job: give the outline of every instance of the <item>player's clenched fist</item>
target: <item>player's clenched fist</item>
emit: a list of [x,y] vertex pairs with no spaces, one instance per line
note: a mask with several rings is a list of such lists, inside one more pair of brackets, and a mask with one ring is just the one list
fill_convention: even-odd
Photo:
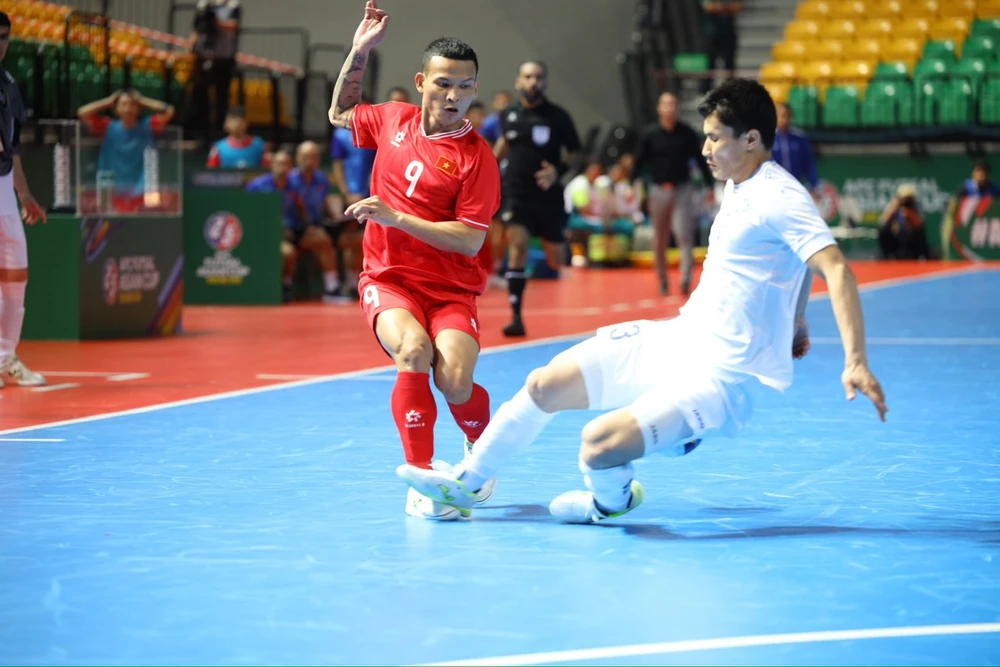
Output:
[[360,222],[365,222],[370,220],[386,226],[393,226],[393,224],[396,212],[388,206],[377,196],[372,196],[359,201],[347,208],[346,214],[356,219]]

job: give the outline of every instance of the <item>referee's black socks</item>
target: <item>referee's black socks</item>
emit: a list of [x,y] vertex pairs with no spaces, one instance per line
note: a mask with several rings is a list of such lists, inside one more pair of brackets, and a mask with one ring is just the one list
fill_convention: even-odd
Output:
[[505,275],[508,283],[509,298],[515,321],[520,321],[521,317],[521,310],[523,294],[526,283],[526,276],[524,270],[508,270]]

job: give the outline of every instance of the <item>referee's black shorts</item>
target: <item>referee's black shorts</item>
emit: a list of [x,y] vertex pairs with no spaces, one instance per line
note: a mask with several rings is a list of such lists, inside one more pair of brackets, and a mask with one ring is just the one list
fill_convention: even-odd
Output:
[[563,243],[568,219],[564,206],[562,188],[555,188],[555,192],[545,192],[537,194],[513,194],[504,196],[500,211],[500,218],[505,226],[518,225],[525,227],[531,236],[552,243]]

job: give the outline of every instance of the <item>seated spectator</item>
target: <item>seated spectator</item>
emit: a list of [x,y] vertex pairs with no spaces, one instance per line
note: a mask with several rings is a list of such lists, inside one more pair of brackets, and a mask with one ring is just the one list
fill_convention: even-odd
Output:
[[321,226],[304,222],[309,219],[305,202],[290,177],[292,166],[292,157],[287,151],[279,151],[272,156],[270,173],[259,176],[249,183],[246,190],[252,193],[282,193],[282,214],[284,229],[281,249],[284,262],[284,298],[286,302],[291,299],[292,285],[296,267],[301,254],[306,253],[314,255],[324,271],[324,281],[329,273],[336,277],[336,259],[332,241]]
[[[325,230],[335,247],[345,253],[345,263],[354,267],[360,265],[362,236],[357,222],[344,217],[345,204],[343,195],[334,189],[329,179],[320,169],[320,152],[317,144],[307,140],[298,147],[296,158],[297,168],[290,174],[290,181],[303,200],[306,218],[300,222],[305,226],[317,226]],[[335,265],[333,270],[324,272],[325,296],[331,300],[341,296],[342,283]],[[345,272],[345,291],[348,296],[357,298],[356,282],[358,277],[353,267],[350,272]]]
[[[134,212],[144,208],[145,181],[145,167],[144,154],[147,148],[155,147],[155,137],[163,132],[174,117],[175,111],[171,105],[146,98],[133,90],[120,90],[108,97],[82,106],[78,111],[78,117],[91,133],[102,138],[98,162],[98,186],[105,178],[113,181],[113,204],[116,211],[123,212]],[[140,112],[143,107],[154,111],[153,115],[140,119]],[[112,108],[116,120],[102,113]]]
[[[354,145],[353,134],[351,130],[346,128],[335,128],[331,142],[332,174],[332,181],[344,195],[347,206],[370,196],[370,180],[376,151],[371,149],[359,148]],[[371,101],[363,97],[363,104]]]
[[208,168],[237,169],[258,169],[269,165],[269,157],[265,143],[260,137],[249,135],[244,113],[242,109],[235,108],[228,111],[225,121],[224,128],[228,137],[217,142],[211,149],[207,164]]
[[646,217],[642,209],[643,199],[643,187],[641,181],[631,182],[630,175],[633,163],[630,155],[626,155],[611,168],[608,175],[611,180],[615,199],[615,205],[618,217],[626,219],[637,225],[643,225],[646,221]]
[[880,219],[879,241],[883,257],[887,259],[908,259],[929,258],[929,249],[924,222],[918,207],[916,197],[917,193],[916,186],[912,184],[904,184],[899,186],[896,197],[888,204]]
[[617,206],[612,179],[605,174],[601,162],[595,159],[589,161],[585,171],[570,181],[564,192],[567,214],[569,212],[568,235],[573,254],[573,263],[577,266],[586,265],[588,261],[600,264],[619,264],[624,261],[630,239],[634,231],[634,223],[621,217]]
[[482,102],[475,100],[470,106],[466,113],[465,118],[469,120],[474,130],[479,134],[486,116],[486,109]]
[[978,196],[983,197],[987,196],[996,197],[1000,196],[1000,189],[997,185],[990,181],[991,168],[988,162],[983,161],[975,165],[972,171],[971,178],[967,179],[959,189],[958,196]]

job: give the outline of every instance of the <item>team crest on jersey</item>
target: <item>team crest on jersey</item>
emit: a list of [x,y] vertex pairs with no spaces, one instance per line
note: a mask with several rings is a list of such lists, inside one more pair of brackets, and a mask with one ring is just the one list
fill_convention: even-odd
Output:
[[543,146],[549,142],[551,135],[551,129],[547,126],[534,126],[532,129],[532,139],[536,145]]
[[443,156],[438,156],[436,164],[436,168],[451,176],[457,175],[458,166],[454,160],[451,160]]

